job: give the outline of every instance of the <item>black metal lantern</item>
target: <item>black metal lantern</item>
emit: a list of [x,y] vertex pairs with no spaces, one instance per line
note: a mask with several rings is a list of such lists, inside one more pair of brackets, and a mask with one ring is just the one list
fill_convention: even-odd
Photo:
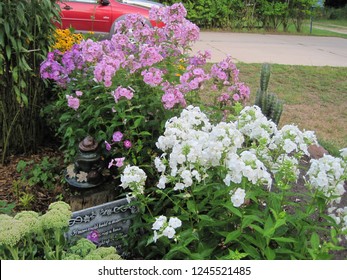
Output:
[[95,142],[94,137],[88,136],[79,143],[79,151],[75,159],[75,162],[67,167],[65,177],[70,186],[81,188],[90,188],[98,186],[103,183],[104,179],[102,175],[102,171],[101,156],[98,147],[99,147],[97,142]]

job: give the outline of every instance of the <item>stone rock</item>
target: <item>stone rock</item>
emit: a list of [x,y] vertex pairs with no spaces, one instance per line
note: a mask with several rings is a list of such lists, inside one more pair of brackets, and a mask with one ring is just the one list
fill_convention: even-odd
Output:
[[311,158],[315,159],[319,159],[323,157],[324,155],[328,155],[329,154],[327,150],[325,150],[322,146],[316,145],[312,145],[308,147],[308,151],[310,155]]

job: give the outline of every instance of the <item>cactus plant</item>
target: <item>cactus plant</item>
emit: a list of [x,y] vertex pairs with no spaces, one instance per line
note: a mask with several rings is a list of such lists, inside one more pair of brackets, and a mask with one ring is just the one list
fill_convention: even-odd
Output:
[[281,115],[283,111],[283,101],[279,99],[276,95],[272,93],[268,93],[268,86],[270,78],[270,65],[266,63],[263,63],[261,71],[260,84],[260,88],[257,90],[255,104],[260,107],[264,115],[278,125]]

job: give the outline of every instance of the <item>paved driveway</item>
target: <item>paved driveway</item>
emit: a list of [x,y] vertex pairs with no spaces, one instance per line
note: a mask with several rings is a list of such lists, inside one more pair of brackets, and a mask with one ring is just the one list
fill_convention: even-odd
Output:
[[212,58],[211,62],[219,62],[228,55],[231,55],[235,62],[256,63],[262,63],[266,62],[274,64],[304,65],[315,66],[334,66],[347,67],[347,39],[332,37],[298,36],[284,35],[272,35],[217,32],[200,32],[200,37],[199,41],[195,43],[192,50],[194,54],[199,50],[211,50],[212,54]]

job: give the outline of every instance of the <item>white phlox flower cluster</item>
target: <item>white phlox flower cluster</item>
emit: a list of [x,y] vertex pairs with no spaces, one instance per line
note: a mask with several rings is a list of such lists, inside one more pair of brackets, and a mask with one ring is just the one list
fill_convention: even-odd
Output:
[[281,154],[277,159],[276,161],[271,164],[271,172],[275,174],[278,172],[283,170],[284,168],[286,173],[288,173],[288,172],[293,175],[296,179],[296,182],[300,174],[300,171],[298,166],[299,164],[298,160],[296,158],[289,156],[286,154]]
[[269,190],[271,188],[272,182],[271,174],[267,170],[263,163],[257,158],[255,154],[250,151],[243,151],[240,155],[234,154],[229,155],[226,165],[228,169],[228,172],[226,176],[223,181],[228,187],[231,182],[238,184],[240,184],[243,177],[247,178],[253,184],[267,184]]
[[[155,159],[155,165],[157,169],[161,174],[157,188],[164,189],[166,184],[171,180],[168,178],[175,178],[174,190],[181,190],[191,186],[195,180],[199,182],[207,177],[207,170],[212,167],[224,165],[229,155],[236,153],[238,149],[242,147],[244,140],[242,133],[238,131],[234,123],[226,123],[222,122],[214,126],[211,125],[206,115],[195,107],[189,106],[183,110],[179,118],[175,117],[166,123],[166,128],[163,136],[158,138],[157,147],[165,152],[162,156]],[[168,164],[169,171],[166,166]]]
[[121,176],[121,185],[119,185],[125,189],[129,187],[132,191],[134,196],[145,193],[144,192],[144,188],[147,177],[146,173],[143,170],[136,166],[133,166],[127,165],[122,175]]
[[310,131],[303,131],[305,132],[300,131],[298,127],[294,125],[285,125],[279,130],[275,133],[270,142],[269,147],[272,150],[278,150],[282,149],[285,153],[289,154],[293,152],[302,153],[309,157],[308,146],[312,144],[317,144],[317,140],[314,132]]
[[232,204],[233,202],[234,207],[240,207],[244,202],[246,194],[245,190],[240,188],[238,188],[234,191],[235,190],[230,191],[231,199]]
[[204,133],[210,129],[211,125],[206,115],[202,113],[198,107],[194,107],[190,105],[184,110],[182,112],[179,118],[178,117],[174,117],[167,121],[165,127],[166,129],[163,136],[160,136],[156,144],[157,147],[164,152],[168,150],[173,148],[178,141],[181,141],[195,138],[192,136],[198,137],[198,139],[204,135]]
[[347,161],[347,148],[344,148],[340,150],[340,154],[342,158],[346,161]]
[[154,231],[153,241],[156,242],[160,237],[165,236],[169,238],[170,239],[174,238],[176,233],[176,229],[182,226],[182,223],[180,219],[176,217],[171,217],[168,221],[167,217],[162,215],[162,216],[156,218],[156,221],[153,223],[152,228]]
[[343,234],[346,240],[347,240],[347,207],[340,208],[336,207],[331,207],[328,209],[329,217],[330,215],[341,228]]
[[340,158],[336,158],[332,156],[328,155],[324,155],[323,157],[317,160],[312,158],[311,165],[307,173],[309,181],[310,186],[323,192],[325,196],[331,199],[331,203],[335,202],[340,203],[341,197],[345,192],[344,186],[344,182],[347,178],[347,161]]
[[237,121],[237,125],[239,130],[245,135],[249,137],[249,138],[253,140],[257,140],[261,142],[265,141],[265,143],[269,143],[273,134],[277,133],[277,127],[275,123],[269,120],[263,115],[261,109],[255,105],[251,107],[247,106],[241,111]]

